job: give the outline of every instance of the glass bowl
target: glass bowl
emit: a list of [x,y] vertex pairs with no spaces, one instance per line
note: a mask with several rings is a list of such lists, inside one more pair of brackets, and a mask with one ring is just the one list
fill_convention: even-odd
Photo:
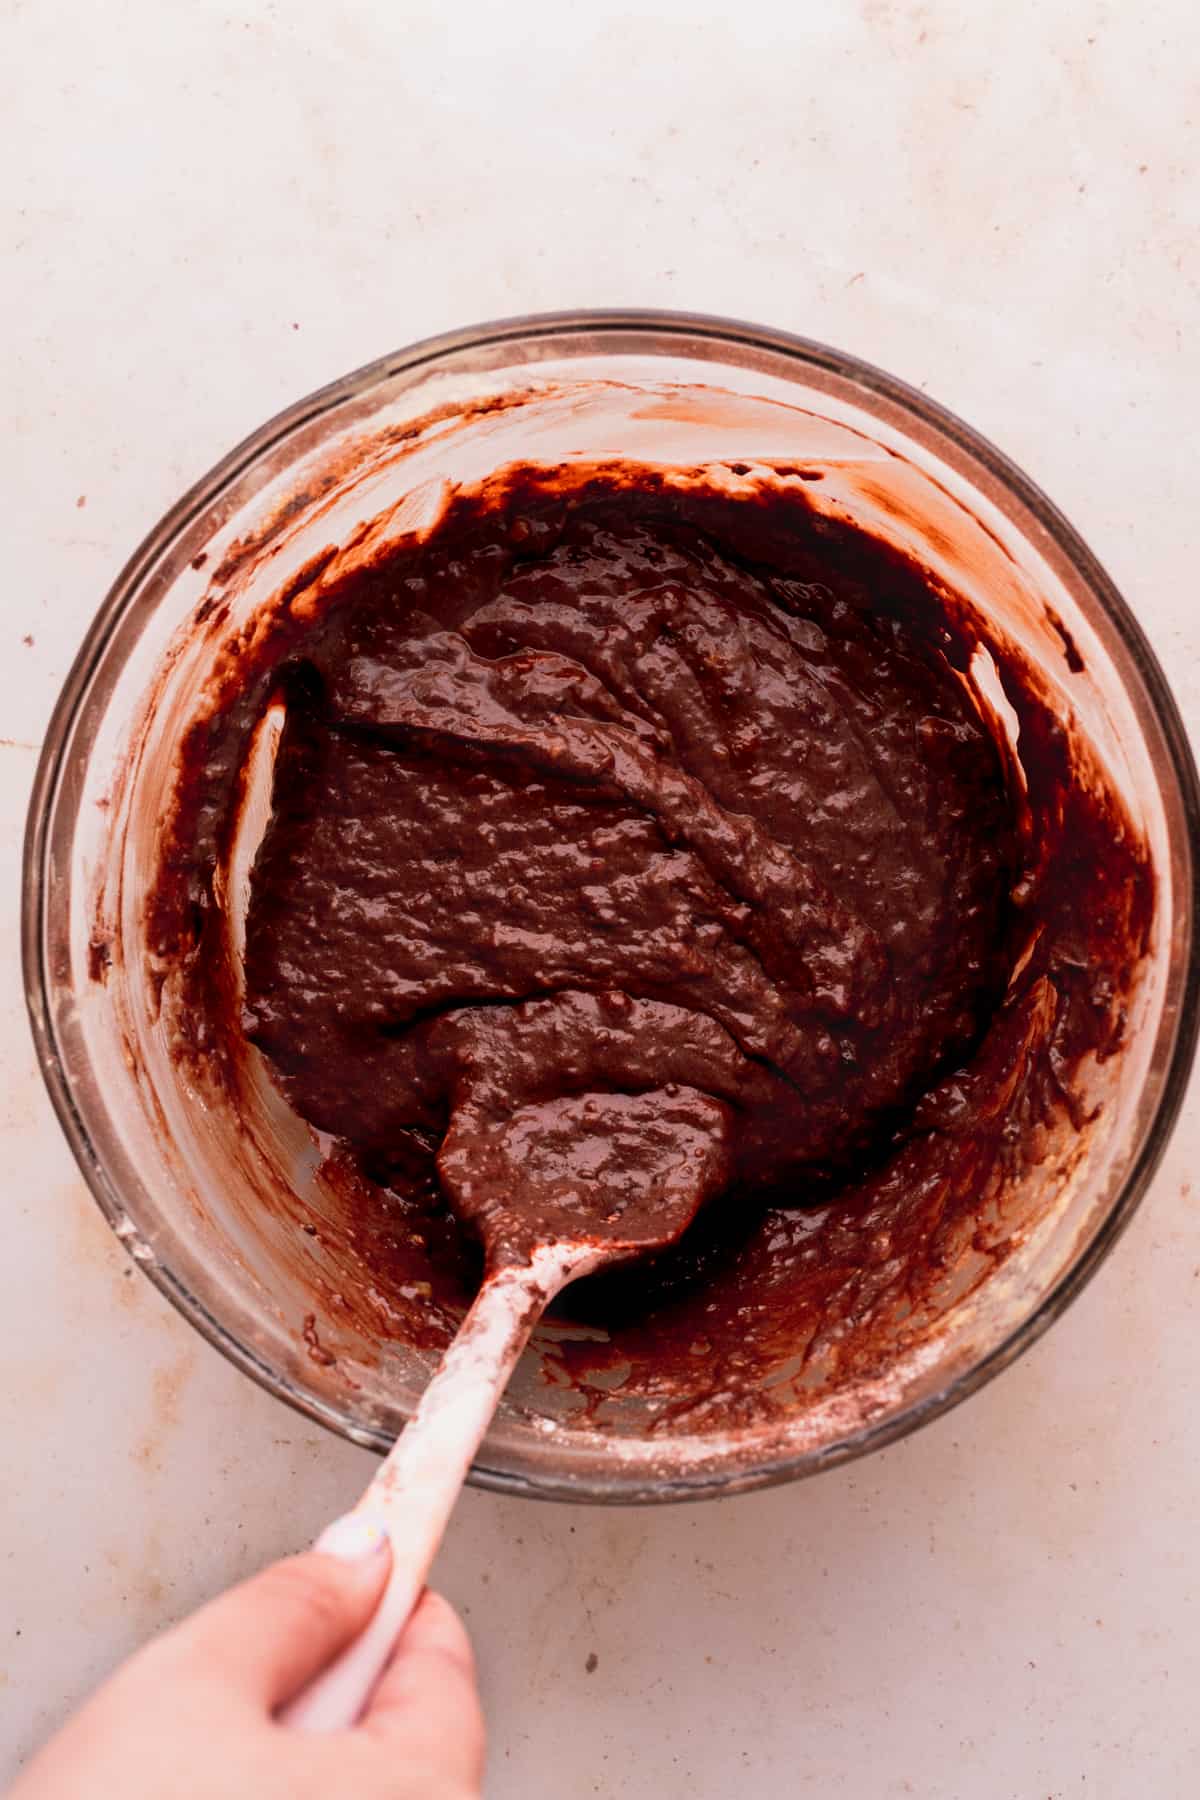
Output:
[[1131,1216],[1160,1157],[1184,1090],[1197,1030],[1194,837],[1198,815],[1195,771],[1169,687],[1134,617],[1079,536],[1029,479],[957,419],[890,376],[818,344],[743,324],[675,313],[588,313],[525,318],[451,333],[380,360],[298,403],[253,434],[177,503],[135,553],[99,609],[54,713],[35,784],[26,843],[24,953],[28,1003],[42,1069],[65,1132],[100,1207],[136,1262],[201,1333],[274,1394],[358,1443],[383,1450],[409,1414],[429,1369],[428,1351],[371,1341],[347,1319],[313,1317],[313,1281],[326,1293],[364,1274],[254,1199],[266,1183],[308,1205],[321,1178],[314,1139],[266,1084],[238,1099],[205,1089],[173,1058],[146,969],[144,907],[180,735],[220,646],[314,556],[362,531],[401,536],[434,515],[450,484],[475,481],[510,462],[635,461],[677,469],[821,469],[820,503],[919,553],[954,588],[1017,640],[1092,743],[1150,846],[1158,884],[1154,941],[1131,997],[1124,1047],[1097,1076],[1105,1106],[1083,1154],[1036,1177],[1025,1229],[987,1281],[948,1305],[925,1340],[876,1378],[826,1394],[781,1371],[772,1417],[738,1429],[651,1428],[636,1406],[593,1430],[530,1352],[484,1446],[473,1478],[482,1485],[533,1496],[619,1502],[672,1500],[724,1493],[805,1475],[897,1438],[964,1398],[1030,1345],[1081,1289]]

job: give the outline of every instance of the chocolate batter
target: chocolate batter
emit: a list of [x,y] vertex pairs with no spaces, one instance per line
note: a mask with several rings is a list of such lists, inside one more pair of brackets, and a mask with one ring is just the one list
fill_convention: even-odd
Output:
[[295,1108],[352,1156],[359,1242],[379,1285],[421,1273],[447,1318],[478,1276],[478,1255],[453,1216],[485,1220],[496,1182],[530,1219],[562,1180],[600,1183],[620,1208],[697,1162],[710,1202],[678,1250],[571,1292],[564,1310],[609,1328],[608,1348],[560,1349],[569,1374],[586,1380],[605,1360],[645,1395],[718,1394],[734,1414],[785,1351],[815,1376],[889,1356],[941,1282],[1004,1250],[1018,1224],[1004,1215],[1004,1188],[1058,1125],[1084,1126],[1076,1072],[1120,1042],[1127,980],[1146,943],[1154,896],[1146,856],[1108,787],[1081,774],[1074,748],[1031,674],[1003,644],[990,649],[1020,728],[1020,769],[968,678],[978,625],[916,565],[780,487],[737,498],[630,470],[561,478],[523,470],[453,503],[432,537],[321,587],[319,602],[285,606],[229,675],[223,707],[188,740],[192,786],[168,848],[158,900],[162,941],[190,908],[199,1046],[207,1054],[236,1054],[221,1016],[230,985],[205,947],[248,729],[272,698],[286,704],[269,825],[254,868],[246,941],[244,1027]]

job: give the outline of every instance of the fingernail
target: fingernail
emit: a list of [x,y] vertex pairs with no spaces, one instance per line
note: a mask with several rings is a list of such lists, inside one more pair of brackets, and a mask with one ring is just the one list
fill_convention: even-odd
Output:
[[336,1520],[325,1529],[313,1546],[316,1551],[346,1562],[361,1562],[380,1554],[388,1544],[388,1534],[380,1524],[367,1516],[352,1513]]

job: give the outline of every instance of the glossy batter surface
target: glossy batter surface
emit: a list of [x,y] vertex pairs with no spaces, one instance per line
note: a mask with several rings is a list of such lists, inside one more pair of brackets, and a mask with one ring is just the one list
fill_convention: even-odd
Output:
[[[247,1025],[305,1118],[351,1142],[382,1173],[415,1132],[436,1150],[454,1113],[457,1178],[530,1108],[560,1146],[620,1198],[638,1163],[619,1154],[621,1116],[608,1097],[655,1096],[652,1112],[694,1136],[695,1095],[720,1100],[731,1144],[731,1176],[748,1203],[806,1199],[806,1174],[849,1165],[977,1034],[1001,988],[1007,901],[1017,851],[999,757],[951,668],[922,657],[829,582],[787,584],[742,566],[686,523],[639,519],[618,503],[565,518],[503,517],[363,579],[291,675],[269,830],[256,862],[247,944]],[[613,1118],[613,1155],[584,1150],[585,1095]]]

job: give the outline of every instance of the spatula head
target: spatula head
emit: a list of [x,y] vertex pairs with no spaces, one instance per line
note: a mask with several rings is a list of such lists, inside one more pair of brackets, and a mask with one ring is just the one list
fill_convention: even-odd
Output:
[[595,1247],[597,1264],[660,1250],[678,1239],[707,1199],[724,1186],[729,1174],[729,1111],[723,1103],[695,1089],[673,1085],[643,1093],[595,1092],[566,1095],[526,1104],[507,1117],[495,1118],[467,1103],[457,1108],[437,1160],[441,1179],[456,1214],[478,1234],[492,1266],[527,1260],[538,1246],[577,1244]]

